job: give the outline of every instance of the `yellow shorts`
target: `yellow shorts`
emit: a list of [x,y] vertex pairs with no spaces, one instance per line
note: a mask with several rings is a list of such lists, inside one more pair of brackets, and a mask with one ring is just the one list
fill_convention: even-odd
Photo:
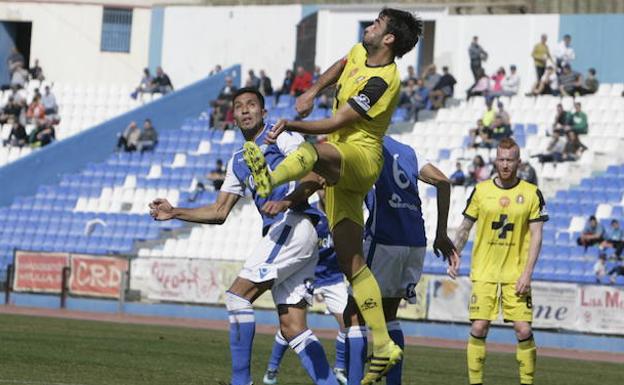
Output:
[[325,207],[330,229],[344,219],[349,219],[363,227],[364,226],[363,207],[365,196],[377,180],[383,166],[383,158],[380,151],[378,154],[361,145],[342,142],[329,142],[341,155],[341,164],[340,177],[337,184],[326,188]]
[[501,302],[503,310],[503,318],[506,322],[521,321],[532,322],[533,317],[532,306],[532,300],[530,290],[527,294],[520,296],[516,295],[515,290],[515,283],[502,283],[473,281],[469,309],[469,314],[470,320],[488,320],[492,321],[498,318]]

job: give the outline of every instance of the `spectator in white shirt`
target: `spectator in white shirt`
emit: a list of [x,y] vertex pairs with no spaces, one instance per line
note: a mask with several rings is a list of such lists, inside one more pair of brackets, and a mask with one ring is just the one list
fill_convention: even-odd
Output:
[[558,72],[561,72],[563,67],[567,64],[571,64],[572,61],[575,60],[575,52],[571,45],[571,36],[568,34],[566,34],[561,42],[560,41],[555,50],[555,56]]
[[520,77],[517,73],[517,69],[515,65],[510,65],[510,74],[506,76],[504,80],[502,85],[503,89],[502,95],[507,96],[513,96],[518,94],[520,87]]
[[48,115],[55,115],[58,111],[58,107],[54,94],[51,93],[50,88],[49,86],[45,86],[44,93],[42,96],[42,103],[45,109],[45,114]]

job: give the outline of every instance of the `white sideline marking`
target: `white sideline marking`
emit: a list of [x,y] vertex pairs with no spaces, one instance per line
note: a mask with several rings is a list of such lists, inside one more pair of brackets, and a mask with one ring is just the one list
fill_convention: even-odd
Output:
[[63,383],[36,381],[13,380],[10,379],[0,379],[0,384],[12,384],[33,385],[85,385],[83,384],[67,383]]

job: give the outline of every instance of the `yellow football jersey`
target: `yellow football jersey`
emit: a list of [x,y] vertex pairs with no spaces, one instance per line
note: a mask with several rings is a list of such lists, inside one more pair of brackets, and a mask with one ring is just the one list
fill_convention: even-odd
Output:
[[469,199],[463,214],[467,218],[477,222],[477,231],[472,254],[471,271],[470,278],[474,281],[509,283],[516,282],[524,270],[528,257],[529,240],[530,236],[529,223],[548,220],[543,197],[537,186],[521,180],[513,187],[505,189],[497,185],[494,180],[488,180],[477,184]]
[[329,142],[348,142],[374,148],[380,155],[384,136],[390,124],[392,115],[398,104],[400,92],[400,76],[395,62],[382,66],[366,66],[367,52],[362,44],[358,43],[351,50],[345,59],[346,63],[336,86],[336,96],[333,108],[334,112],[346,103],[350,104],[357,112],[361,114],[364,118],[338,130],[329,136]]

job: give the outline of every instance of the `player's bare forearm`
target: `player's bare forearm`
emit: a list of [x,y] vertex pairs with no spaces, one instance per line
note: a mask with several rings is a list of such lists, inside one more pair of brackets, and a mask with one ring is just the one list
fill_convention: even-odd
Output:
[[315,96],[319,94],[323,90],[329,86],[335,84],[341,75],[346,63],[345,59],[341,59],[336,62],[324,72],[321,75],[317,80],[315,84],[308,90],[309,93]]
[[285,121],[285,129],[289,131],[293,131],[309,135],[319,135],[332,133],[345,126],[362,118],[360,114],[347,104],[345,104],[333,115],[329,118],[315,121]]
[[473,221],[467,218],[464,218],[461,224],[456,233],[454,244],[459,254],[462,252],[469,238],[470,232],[474,223]]
[[527,263],[524,272],[525,275],[530,278],[532,275],[540,253],[542,244],[542,238],[543,222],[532,222],[529,224],[529,228],[531,236],[529,247],[529,253]]
[[208,224],[223,224],[227,218],[231,210],[238,200],[239,196],[235,194],[220,192],[218,196],[217,200],[214,204],[196,208],[173,208],[173,218],[189,222]]
[[451,184],[449,179],[437,168],[431,164],[426,164],[421,170],[419,174],[419,179],[426,183],[435,186],[437,195],[437,208],[438,212],[437,233],[440,234],[446,234],[447,230],[448,216],[450,204],[450,198]]
[[317,191],[323,188],[323,182],[321,177],[317,174],[313,172],[311,172],[303,178],[302,178],[296,189],[285,197],[284,200],[289,202],[289,207],[293,207],[303,203],[307,202],[308,198],[312,195]]

